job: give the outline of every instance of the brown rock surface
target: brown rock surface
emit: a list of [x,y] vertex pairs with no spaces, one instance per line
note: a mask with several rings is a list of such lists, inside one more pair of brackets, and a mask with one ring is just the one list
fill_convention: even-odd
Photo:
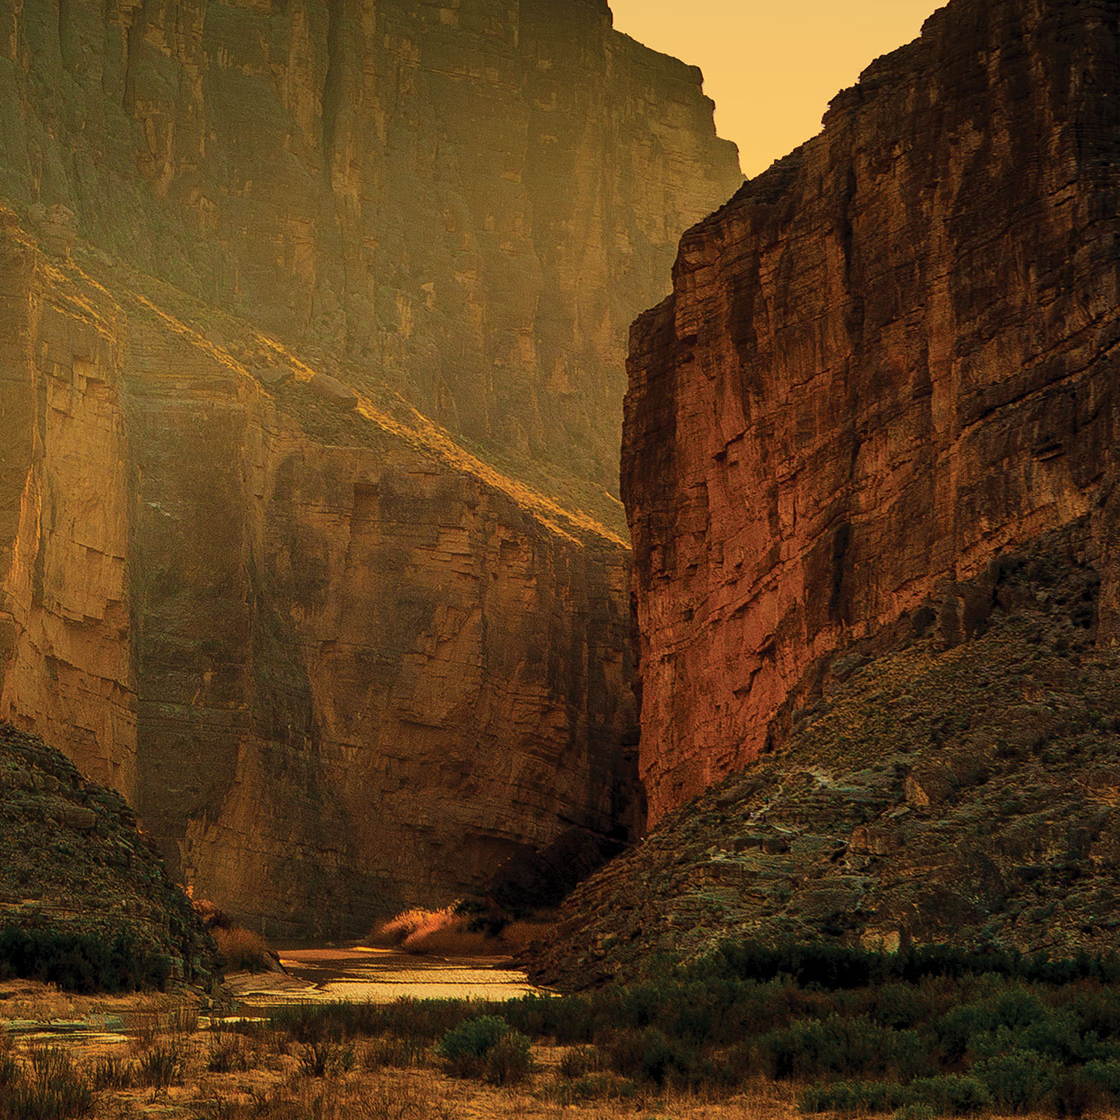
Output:
[[[601,835],[632,826],[634,711],[629,660],[626,547],[610,533],[496,473],[415,413],[407,426],[360,396],[345,409],[321,394],[314,371],[250,328],[159,287],[154,298],[178,301],[173,315],[117,270],[102,285],[83,270],[94,258],[77,246],[74,261],[50,263],[9,218],[2,271],[4,405],[2,414],[5,620],[0,718],[49,732],[84,770],[110,780],[129,795],[174,870],[239,918],[275,934],[356,934],[405,903],[436,905],[485,882],[506,857],[580,827]],[[269,391],[253,370],[289,370]],[[201,313],[218,345],[185,321]]]
[[[1115,638],[1115,463],[1117,399],[1120,82],[1116,5],[1099,0],[956,0],[930,18],[919,41],[879,60],[831,105],[823,133],[739,191],[731,203],[684,236],[671,297],[641,320],[633,332],[624,442],[623,489],[635,547],[634,593],[641,640],[642,762],[653,820],[781,739],[791,698],[813,666],[843,644],[878,631],[977,574],[994,555],[1091,512],[1103,576],[1102,640]],[[942,617],[943,638],[958,642],[984,613],[986,591],[979,586]]]
[[615,492],[626,331],[633,316],[663,296],[680,232],[725,200],[741,181],[734,146],[718,139],[699,71],[613,32],[606,0],[473,0],[468,4],[373,0],[168,0],[98,4],[0,0],[0,189],[64,246],[77,234],[112,254],[319,356],[346,357],[358,388],[386,384],[443,426],[489,451],[510,457],[542,487],[570,482],[582,503],[622,512],[602,491]]

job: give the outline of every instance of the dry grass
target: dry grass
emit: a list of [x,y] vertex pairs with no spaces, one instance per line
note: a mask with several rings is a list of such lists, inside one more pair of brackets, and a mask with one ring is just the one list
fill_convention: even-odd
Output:
[[224,928],[216,925],[211,931],[220,953],[226,962],[227,971],[235,972],[239,971],[260,972],[269,971],[273,966],[270,948],[263,938],[251,931],[239,926]]
[[552,927],[548,923],[515,922],[505,927],[499,936],[491,936],[469,929],[470,918],[449,907],[438,910],[412,909],[405,911],[378,927],[370,937],[374,945],[400,948],[409,953],[472,957],[490,957],[516,954],[547,935]]
[[468,929],[469,919],[454,912],[451,907],[436,911],[417,909],[405,911],[382,925],[373,934],[374,943],[383,946],[398,947],[409,953],[461,956],[490,956],[502,954],[505,950],[498,941]]

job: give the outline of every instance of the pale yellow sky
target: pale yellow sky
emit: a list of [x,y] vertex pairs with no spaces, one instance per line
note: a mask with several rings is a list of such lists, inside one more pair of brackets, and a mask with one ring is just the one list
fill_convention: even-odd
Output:
[[752,177],[820,130],[820,120],[830,99],[841,89],[854,84],[860,72],[875,58],[917,37],[923,21],[946,0],[610,0],[616,28],[653,48],[702,67],[706,92],[716,103],[719,134],[739,144],[744,171]]

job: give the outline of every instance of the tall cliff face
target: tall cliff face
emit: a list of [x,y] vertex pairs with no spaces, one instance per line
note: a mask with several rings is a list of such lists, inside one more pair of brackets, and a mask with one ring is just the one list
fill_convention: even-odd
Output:
[[632,317],[662,296],[680,232],[724,200],[741,182],[734,146],[717,139],[698,71],[612,32],[610,11],[600,0],[474,0],[468,5],[407,3],[402,0],[112,0],[107,4],[2,0],[0,4],[0,191],[24,206],[64,204],[76,213],[76,232],[110,253],[323,359],[344,360],[350,381],[397,391],[444,427],[599,512],[611,510],[617,475],[617,416],[624,390],[625,333]]
[[634,713],[629,656],[626,548],[607,531],[572,515],[474,459],[418,414],[408,427],[228,316],[221,347],[116,274],[96,282],[77,262],[46,258],[8,216],[2,276],[4,337],[2,655],[0,718],[47,732],[86,773],[109,780],[129,796],[175,871],[246,920],[286,934],[359,934],[373,919],[409,903],[435,905],[482,885],[507,856],[578,828],[602,835],[632,827]]
[[603,0],[476,0],[435,5],[396,0],[0,0],[0,202],[0,393],[0,717],[39,733],[134,802],[174,869],[241,919],[284,933],[353,934],[402,903],[439,904],[484,882],[505,858],[582,828],[601,835],[636,826],[627,559],[614,490],[625,330],[633,314],[663,294],[678,235],[740,184],[734,147],[717,139],[698,71],[615,34]]
[[684,236],[670,299],[639,321],[633,333],[624,441],[623,490],[635,546],[635,585],[642,679],[642,763],[653,819],[754,757],[783,732],[789,708],[820,659],[849,640],[869,637],[902,618],[931,594],[944,598],[947,641],[970,629],[973,613],[953,585],[980,572],[993,555],[1089,514],[1094,563],[1103,570],[1101,640],[1116,636],[1115,505],[1120,207],[1120,9],[1106,0],[956,0],[929,20],[919,41],[879,61],[832,104],[823,133],[739,191],[730,204]]

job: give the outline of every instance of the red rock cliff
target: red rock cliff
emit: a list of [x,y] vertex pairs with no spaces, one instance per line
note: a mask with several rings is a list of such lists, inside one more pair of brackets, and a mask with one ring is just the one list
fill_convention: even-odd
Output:
[[133,801],[173,867],[238,917],[284,933],[363,933],[371,918],[407,903],[440,904],[482,883],[511,853],[548,844],[570,829],[632,828],[634,714],[625,547],[615,486],[626,328],[635,313],[664,294],[678,235],[740,184],[735,147],[718,139],[698,71],[614,33],[605,0],[237,0],[0,0],[0,199],[7,199],[0,245],[0,716],[38,733]]
[[[1117,348],[1120,343],[1120,6],[1112,0],[957,0],[930,18],[919,41],[878,61],[831,105],[822,134],[743,188],[727,206],[684,236],[670,298],[635,324],[624,438],[623,490],[635,548],[634,580],[643,690],[641,763],[653,820],[721,776],[753,760],[781,727],[780,712],[815,662],[851,639],[870,636],[934,593],[980,571],[994,554],[1093,511],[1099,561],[1109,570],[1116,523],[1110,500],[1117,434]],[[1109,577],[1102,634],[1115,634],[1116,579]]]

